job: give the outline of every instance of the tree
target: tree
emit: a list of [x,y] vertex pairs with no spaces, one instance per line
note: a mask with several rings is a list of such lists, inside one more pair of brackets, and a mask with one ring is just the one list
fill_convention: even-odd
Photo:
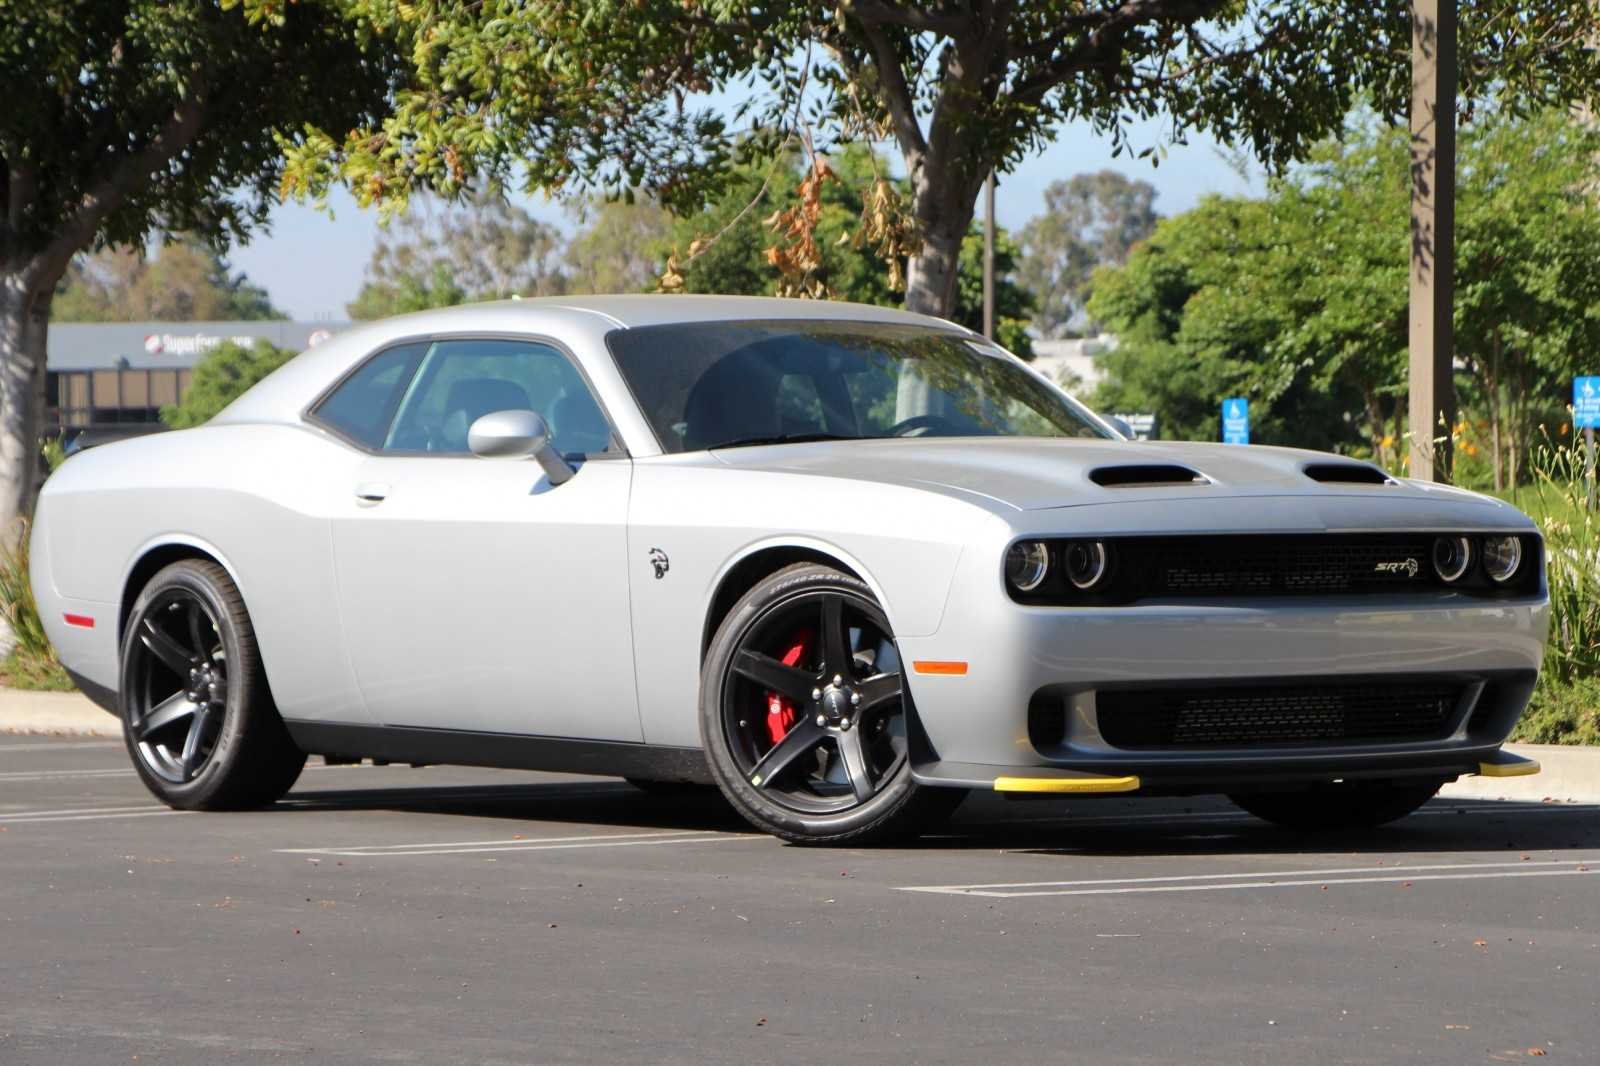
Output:
[[537,220],[521,208],[496,195],[482,195],[469,202],[455,205],[413,200],[406,215],[381,236],[368,263],[365,283],[347,310],[353,319],[374,319],[400,313],[479,300],[560,294],[566,290],[562,236],[558,230]]
[[249,347],[230,341],[224,342],[212,350],[196,365],[190,387],[179,405],[162,407],[161,420],[174,429],[190,428],[205,423],[252,386],[292,358],[298,353],[274,346],[264,340],[258,340]]
[[390,41],[340,20],[344,1],[222,0],[181,4],[152,0],[58,0],[9,6],[0,20],[0,95],[7,103],[0,117],[0,525],[27,511],[35,481],[45,376],[46,334],[54,292],[75,256],[94,247],[143,244],[152,232],[191,232],[220,243],[260,225],[278,191],[283,137],[292,144],[306,125],[339,130],[375,124],[398,82]]
[[639,292],[654,288],[669,251],[672,219],[664,209],[649,201],[604,200],[576,206],[573,213],[581,227],[569,242],[565,254],[568,290],[575,293],[614,293]]
[[1038,305],[1032,324],[1045,336],[1059,336],[1082,314],[1090,293],[1089,282],[1096,267],[1122,265],[1132,247],[1149,236],[1158,217],[1153,206],[1157,190],[1147,182],[1128,178],[1110,169],[1051,183],[1045,190],[1045,211],[1028,222],[1019,235],[1022,253],[1019,271],[1020,282],[1035,295]]
[[[826,4],[789,0],[409,0],[348,0],[352,16],[398,42],[410,59],[410,83],[383,121],[350,128],[324,124],[289,151],[290,189],[312,197],[342,180],[363,204],[395,209],[419,185],[454,196],[473,188],[515,183],[549,192],[630,194],[637,188],[677,212],[694,211],[727,188],[736,163],[774,157],[797,143],[829,153],[844,143],[894,140],[910,183],[908,238],[888,258],[908,257],[905,304],[915,310],[948,315],[956,297],[959,256],[985,175],[1013,167],[1068,121],[1087,120],[1127,152],[1132,122],[1159,117],[1173,139],[1202,130],[1280,167],[1338,128],[1354,101],[1369,93],[1388,117],[1405,115],[1411,85],[1409,0],[1036,0],[837,0]],[[1462,106],[1496,97],[1519,107],[1600,98],[1600,53],[1586,46],[1596,22],[1591,0],[1462,0]],[[738,101],[725,115],[713,98],[718,90]]]
[[[786,279],[771,268],[772,249],[781,249],[785,238],[763,214],[766,206],[793,200],[808,168],[797,155],[772,166],[736,168],[729,189],[705,211],[677,221],[664,247],[685,248],[698,238],[712,243],[682,267],[683,291],[773,296],[783,290]],[[811,280],[832,298],[879,305],[895,305],[901,302],[891,283],[891,271],[873,244],[854,238],[870,208],[861,191],[871,190],[887,168],[866,146],[851,145],[827,161],[832,178],[820,183],[813,238],[819,262],[810,272]],[[1004,228],[997,230],[995,265],[996,281],[996,341],[1024,358],[1032,358],[1033,350],[1027,331],[1033,296],[1014,279],[1018,248]],[[974,228],[964,240],[959,261],[957,298],[949,318],[977,331],[982,329],[982,234]]]
[[108,248],[74,259],[59,287],[52,304],[52,322],[164,321],[213,321],[283,319],[288,316],[273,306],[266,291],[241,274],[235,274],[221,253],[193,239],[180,239],[164,245],[155,259],[127,247]]
[[[1407,133],[1359,123],[1342,142],[1319,146],[1308,163],[1256,200],[1214,198],[1182,216],[1162,221],[1124,267],[1099,271],[1089,311],[1120,335],[1120,347],[1103,360],[1108,372],[1099,400],[1115,409],[1159,411],[1165,428],[1180,436],[1217,439],[1217,407],[1226,395],[1249,395],[1257,440],[1361,451],[1398,470],[1406,445],[1408,308],[1406,283],[1410,249]],[[1561,111],[1525,119],[1483,113],[1461,138],[1457,218],[1456,337],[1464,400],[1489,425],[1490,453],[1483,479],[1498,487],[1515,481],[1539,423],[1558,422],[1571,378],[1600,343],[1600,204],[1593,195],[1592,161],[1600,150],[1600,134]],[[1473,465],[1478,445],[1468,442],[1458,462]]]

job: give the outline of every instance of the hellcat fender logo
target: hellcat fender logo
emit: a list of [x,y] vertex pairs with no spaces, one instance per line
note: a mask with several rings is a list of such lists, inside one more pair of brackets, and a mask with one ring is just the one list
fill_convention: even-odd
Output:
[[658,548],[652,548],[649,552],[649,560],[654,568],[655,576],[658,580],[664,578],[670,568],[669,559],[665,552]]
[[1385,562],[1376,563],[1375,572],[1382,573],[1404,574],[1409,577],[1415,577],[1419,571],[1419,561],[1413,557],[1401,561]]

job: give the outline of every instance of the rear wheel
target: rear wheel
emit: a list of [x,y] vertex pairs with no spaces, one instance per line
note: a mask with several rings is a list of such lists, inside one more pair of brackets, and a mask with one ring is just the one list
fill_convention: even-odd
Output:
[[911,778],[908,734],[913,722],[898,653],[887,619],[864,582],[819,564],[798,564],[770,576],[745,595],[722,623],[712,643],[702,675],[701,726],[710,766],[724,793],[744,817],[759,828],[796,843],[868,843],[913,835],[950,814],[965,794],[960,790],[920,787]]
[[1435,780],[1418,783],[1404,782],[1350,782],[1291,792],[1266,792],[1229,795],[1231,800],[1246,811],[1269,822],[1298,831],[1311,832],[1375,827],[1405,817],[1421,807],[1438,792],[1444,782]]
[[307,758],[294,746],[271,699],[249,616],[237,588],[220,565],[189,559],[164,568],[142,589],[129,617],[122,648],[120,688],[125,741],[139,775],[151,792],[171,806],[187,809],[228,809],[271,803],[289,791]]

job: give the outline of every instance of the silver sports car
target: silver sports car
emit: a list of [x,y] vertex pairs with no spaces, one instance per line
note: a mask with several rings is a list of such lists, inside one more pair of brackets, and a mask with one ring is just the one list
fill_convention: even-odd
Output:
[[1131,442],[1020,360],[951,323],[878,307],[749,298],[624,296],[486,304],[401,317],[356,329],[297,357],[202,427],[95,448],[70,458],[44,487],[33,532],[34,590],[49,634],[82,689],[122,719],[132,762],[155,795],[178,808],[226,808],[274,802],[295,780],[308,754],[620,775],[652,790],[714,783],[756,827],[802,842],[866,841],[927,827],[974,788],[1013,794],[1225,793],[1259,816],[1301,829],[1375,824],[1405,815],[1458,775],[1533,773],[1538,765],[1500,750],[1534,685],[1549,618],[1540,536],[1528,518],[1502,502],[1439,485],[1397,480],[1363,461],[1280,448]]

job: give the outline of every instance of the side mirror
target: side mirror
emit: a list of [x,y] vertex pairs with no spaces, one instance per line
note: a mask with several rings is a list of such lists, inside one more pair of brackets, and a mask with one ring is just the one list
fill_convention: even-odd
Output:
[[1127,421],[1117,416],[1106,416],[1106,421],[1110,423],[1122,436],[1130,440],[1135,439],[1134,433],[1131,427]]
[[486,458],[536,459],[544,470],[552,485],[559,485],[574,476],[575,471],[551,445],[548,425],[538,413],[530,410],[504,410],[484,415],[473,422],[468,431],[468,447],[474,455]]

